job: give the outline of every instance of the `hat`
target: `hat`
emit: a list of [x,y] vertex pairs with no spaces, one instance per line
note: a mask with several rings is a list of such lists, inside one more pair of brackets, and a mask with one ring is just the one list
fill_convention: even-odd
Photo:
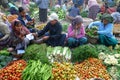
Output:
[[58,22],[58,15],[56,13],[52,13],[49,17],[49,21],[57,20]]
[[104,19],[108,21],[110,23],[112,23],[114,21],[113,17],[109,14],[103,14],[102,19],[103,20]]

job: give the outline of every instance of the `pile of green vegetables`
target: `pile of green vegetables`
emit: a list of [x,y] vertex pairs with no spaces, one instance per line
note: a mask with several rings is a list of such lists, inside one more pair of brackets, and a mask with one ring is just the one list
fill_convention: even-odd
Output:
[[57,9],[54,8],[52,9],[51,10],[49,14],[49,15],[53,12],[58,13],[56,14],[60,17],[58,18],[62,20],[65,19],[66,15],[66,13],[63,9],[62,11],[62,8],[55,8]]
[[40,44],[42,45],[37,44],[33,44],[31,45],[27,48],[25,53],[22,58],[28,61],[29,60],[39,60],[43,63],[45,63],[49,64],[49,61],[47,57],[47,45],[45,44]]
[[57,47],[53,47],[49,46],[47,49],[47,56],[50,62],[69,62],[71,59],[71,50],[67,47],[59,47],[61,46]]
[[73,63],[80,62],[84,61],[85,59],[92,58],[98,58],[98,54],[101,52],[106,52],[104,53],[110,54],[111,52],[109,48],[103,45],[99,45],[85,44],[87,45],[80,46],[74,49],[72,53],[72,59],[71,60]]
[[88,15],[88,11],[81,11],[80,15],[83,17],[87,17]]
[[0,55],[3,55],[8,56],[9,54],[10,53],[6,50],[1,50],[0,53]]
[[65,31],[66,33],[68,28],[69,24],[70,23],[63,23],[65,24],[62,23],[64,33]]
[[1,50],[0,53],[0,69],[4,67],[11,61],[12,61],[12,57],[10,56],[8,51],[6,50]]
[[93,26],[93,27],[89,29],[87,27],[86,32],[86,34],[91,37],[97,37],[97,34],[94,33],[98,31],[98,28],[95,26]]
[[27,66],[24,70],[22,74],[22,80],[50,80],[52,77],[52,66],[46,65],[48,64],[43,64],[38,60],[39,61],[30,60],[27,65]]

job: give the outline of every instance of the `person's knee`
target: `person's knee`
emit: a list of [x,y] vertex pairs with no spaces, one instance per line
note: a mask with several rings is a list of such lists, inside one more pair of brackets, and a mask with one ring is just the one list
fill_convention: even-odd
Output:
[[76,40],[74,38],[68,38],[68,43],[72,43]]
[[85,43],[87,43],[87,39],[88,38],[84,37],[80,39],[80,42]]

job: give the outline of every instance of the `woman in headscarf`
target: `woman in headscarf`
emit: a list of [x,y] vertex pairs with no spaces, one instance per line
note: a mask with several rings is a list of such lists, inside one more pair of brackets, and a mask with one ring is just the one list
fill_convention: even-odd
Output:
[[98,12],[99,12],[100,8],[96,0],[89,0],[88,3],[89,12],[88,17],[94,20],[95,20]]
[[67,43],[68,41],[68,46],[72,48],[77,47],[77,46],[85,44],[87,42],[87,38],[85,36],[85,31],[83,23],[83,20],[81,16],[77,16],[77,18],[76,16],[74,20],[73,18],[72,24],[68,27],[68,36]]
[[101,21],[92,22],[88,27],[89,28],[96,26],[98,27],[98,31],[94,33],[96,34],[100,35],[99,36],[98,42],[101,44],[108,46],[113,46],[113,49],[115,47],[118,42],[117,41],[114,35],[113,34],[113,26],[114,28],[113,23],[113,17],[109,14],[103,14]]

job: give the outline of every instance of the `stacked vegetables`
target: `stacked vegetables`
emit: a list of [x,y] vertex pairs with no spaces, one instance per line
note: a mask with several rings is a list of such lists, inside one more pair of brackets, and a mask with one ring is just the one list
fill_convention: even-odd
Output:
[[34,45],[30,45],[26,50],[26,52],[23,56],[23,59],[28,60],[26,61],[31,60],[39,60],[43,63],[45,63],[49,64],[49,63],[46,53],[47,55],[47,48],[46,44],[40,44],[42,45],[36,44],[32,44]]
[[12,56],[10,56],[8,51],[6,50],[1,50],[0,53],[0,68],[2,68],[6,66],[12,59]]
[[75,69],[77,73],[77,76],[82,80],[88,80],[92,78],[101,78],[107,80],[111,80],[111,78],[107,71],[105,66],[103,65],[101,60],[94,58],[88,58],[90,59],[86,60],[83,62],[79,64],[77,64],[75,65]]
[[91,37],[96,37],[98,35],[94,33],[97,32],[98,28],[95,26],[94,26],[90,29],[86,29],[86,34]]
[[37,61],[32,60],[30,61],[29,61],[27,66],[23,72],[22,79],[23,80],[50,80],[52,77],[52,67],[46,64],[42,64],[39,60]]
[[53,70],[52,68],[53,77],[55,77],[51,80],[75,80],[76,76],[76,71],[74,69],[73,65],[69,63],[65,63],[61,64],[62,63],[55,62],[53,65]]
[[22,71],[23,71],[26,66],[26,62],[23,60],[17,60],[19,61],[15,61],[10,64],[6,67],[0,70],[0,80],[21,80]]
[[71,52],[69,48],[67,47],[53,47],[49,46],[47,49],[47,56],[49,60],[49,61],[54,62],[69,62],[71,59]]
[[1,50],[0,53],[0,55],[4,55],[8,56],[9,54],[10,53],[6,50]]

